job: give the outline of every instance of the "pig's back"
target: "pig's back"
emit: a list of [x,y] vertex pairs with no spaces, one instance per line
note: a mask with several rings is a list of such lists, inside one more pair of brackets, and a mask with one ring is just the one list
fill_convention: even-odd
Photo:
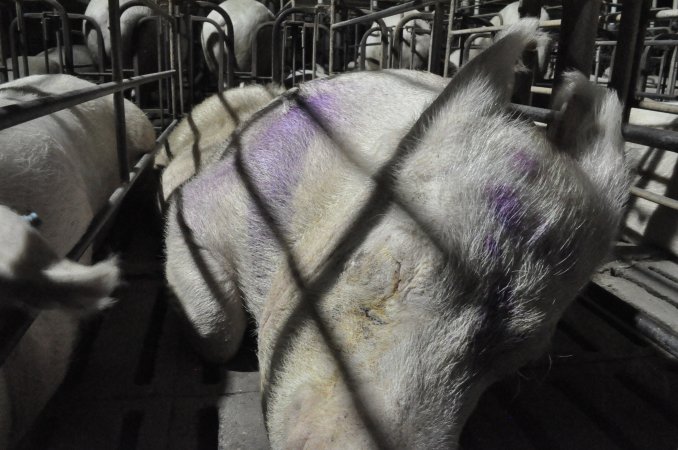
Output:
[[[241,269],[238,274],[248,304],[256,316],[267,292],[271,277],[280,264],[289,264],[289,253],[302,276],[311,277],[319,260],[318,248],[329,251],[331,239],[323,244],[324,238],[339,234],[374,186],[371,177],[390,157],[400,141],[424,110],[449,81],[427,73],[401,70],[349,74],[308,83],[276,100],[234,133],[221,158],[183,187],[179,199],[185,220],[197,238],[219,258]],[[308,234],[313,234],[314,245],[308,246]],[[295,247],[303,240],[305,249]]]

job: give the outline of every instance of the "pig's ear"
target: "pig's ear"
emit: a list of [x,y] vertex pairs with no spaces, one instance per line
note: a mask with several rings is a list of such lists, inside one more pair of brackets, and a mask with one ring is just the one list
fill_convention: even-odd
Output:
[[463,66],[452,79],[446,88],[434,102],[433,107],[437,103],[439,108],[453,107],[457,110],[470,111],[481,114],[490,114],[504,109],[510,100],[513,90],[515,79],[515,72],[522,67],[521,58],[525,50],[536,47],[549,39],[538,30],[538,19],[523,19],[509,27],[497,36],[494,44]]

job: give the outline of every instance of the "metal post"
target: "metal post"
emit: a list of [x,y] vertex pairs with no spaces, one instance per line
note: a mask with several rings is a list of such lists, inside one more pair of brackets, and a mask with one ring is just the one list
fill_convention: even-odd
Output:
[[616,57],[613,65],[609,87],[616,89],[620,98],[624,103],[624,111],[623,120],[627,123],[631,108],[635,101],[635,90],[639,61],[641,57],[647,20],[651,3],[650,0],[622,0],[622,11],[618,44],[616,48]]
[[[20,42],[22,50],[22,62],[25,76],[29,76],[28,61],[27,57],[28,53],[27,35],[26,31],[22,4],[21,0],[16,0],[17,25],[19,30],[20,38]],[[13,63],[14,78],[17,79],[20,75],[18,63],[18,58],[14,51],[12,55]]]
[[184,10],[184,20],[186,28],[187,44],[187,55],[188,65],[187,69],[188,75],[188,104],[186,108],[187,113],[191,111],[194,100],[194,77],[193,32],[193,22],[191,18],[191,14],[190,3],[187,1]]
[[[444,75],[444,69],[447,64],[443,60],[443,54],[445,50],[445,45],[446,41],[445,36],[445,30],[443,25],[444,21],[444,15],[445,9],[442,1],[435,3],[434,10],[434,14],[431,32],[431,41],[429,61],[429,72],[439,75]],[[450,20],[452,20],[452,14],[450,11]],[[412,48],[411,52],[414,52],[414,48]]]
[[[554,89],[557,90],[562,80],[562,75],[565,71],[575,69],[581,71],[587,78],[591,74],[598,20],[602,0],[563,0],[563,5],[560,38],[558,46],[558,59],[556,65],[556,71],[554,79]],[[626,61],[625,57],[619,60]]]
[[454,16],[456,11],[457,5],[457,0],[450,0],[449,8],[448,27],[446,35],[446,41],[444,69],[444,77],[449,77],[449,70],[450,62],[449,60],[451,52],[452,37],[451,33],[454,27]]
[[[111,51],[112,73],[112,80],[119,83],[123,80],[122,61],[121,35],[120,26],[120,9],[119,0],[108,0],[109,14],[109,24]],[[122,181],[129,181],[129,172],[126,141],[126,128],[123,91],[113,93],[114,97],[115,121],[119,169],[120,177]]]

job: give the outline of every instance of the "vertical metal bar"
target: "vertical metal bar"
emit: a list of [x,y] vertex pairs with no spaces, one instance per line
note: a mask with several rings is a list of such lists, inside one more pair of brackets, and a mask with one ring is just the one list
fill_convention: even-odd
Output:
[[9,29],[8,22],[8,16],[5,10],[0,5],[0,62],[6,70],[0,72],[0,82],[5,82],[9,80],[9,75],[7,69],[8,39],[6,34]]
[[444,65],[444,69],[443,76],[448,78],[449,74],[449,69],[450,61],[449,61],[451,53],[452,33],[454,27],[453,23],[457,4],[457,0],[450,0],[449,8],[448,25],[446,39],[446,45],[444,59],[445,57]]
[[[176,42],[175,37],[177,25],[176,19],[170,23],[169,30],[169,35],[167,40],[169,43],[169,49],[170,69],[174,71],[171,81],[172,107],[172,116],[173,120],[177,120],[180,116],[179,90],[179,86],[181,78],[178,69],[177,71],[176,54]],[[168,9],[169,14],[174,18],[175,17],[174,0],[169,0]]]
[[335,5],[336,0],[330,0],[330,17],[329,54],[329,67],[328,74],[332,75],[334,71],[334,35],[335,31],[331,28],[334,24],[336,19],[335,15],[336,3]]
[[431,32],[431,39],[429,63],[429,71],[434,74],[443,75],[444,71],[443,56],[445,37],[443,25],[444,19],[444,12],[445,8],[441,0],[435,4],[434,11],[434,15]]
[[176,42],[175,46],[176,50],[175,54],[176,66],[179,77],[179,82],[178,86],[179,90],[179,100],[180,112],[182,115],[186,112],[184,98],[184,77],[182,53],[181,26],[182,19],[180,5],[182,4],[180,3],[175,6],[175,30],[173,34],[172,39]]
[[[50,73],[49,61],[48,48],[48,34],[49,32],[47,24],[47,18],[44,12],[41,17],[41,24],[42,38],[44,61],[46,73]],[[63,66],[60,67],[63,73]]]
[[[163,61],[163,55],[165,51],[163,40],[164,20],[156,20],[156,37],[157,59],[157,71],[159,72],[164,70]],[[164,102],[164,79],[160,79],[158,82],[158,97],[160,117],[160,127],[163,131],[165,129]]]
[[670,72],[669,73],[669,78],[667,83],[668,91],[668,95],[674,95],[675,91],[676,77],[676,71],[678,68],[678,47],[674,47],[672,53],[671,60],[669,68]]
[[[17,24],[20,35],[20,42],[22,50],[22,62],[25,76],[31,75],[29,73],[27,54],[28,56],[28,47],[24,16],[23,15],[23,8],[21,0],[15,0],[16,4],[17,20]],[[15,78],[19,78],[19,73],[18,66],[14,60],[13,62],[13,68],[15,68]]]
[[[120,9],[119,0],[108,0],[112,71],[112,80],[119,83],[123,80],[122,61],[121,35],[120,26]],[[113,93],[114,100],[116,136],[119,168],[119,174],[122,181],[129,181],[129,173],[126,142],[126,128],[123,91]]]
[[[312,62],[311,60],[312,68],[312,79],[315,79],[317,76],[316,70],[317,64],[317,47],[319,36],[319,28],[320,12],[317,12],[314,16],[313,30],[312,35]],[[356,51],[353,53],[357,53],[357,49]]]
[[644,40],[645,30],[651,2],[647,0],[623,0],[618,43],[616,49],[616,57],[613,65],[609,87],[616,89],[618,94],[624,105],[623,121],[627,123],[631,108],[635,102],[635,89],[638,69]]
[[565,71],[574,69],[579,70],[588,78],[591,72],[599,14],[602,0],[563,0],[562,18],[559,43],[558,44],[558,57],[554,79],[554,89],[557,90],[562,80],[562,76]]
[[187,1],[184,10],[184,22],[186,27],[187,43],[187,55],[188,65],[187,69],[188,81],[188,100],[187,111],[190,112],[194,101],[194,77],[193,32],[193,23],[191,16],[190,3]]

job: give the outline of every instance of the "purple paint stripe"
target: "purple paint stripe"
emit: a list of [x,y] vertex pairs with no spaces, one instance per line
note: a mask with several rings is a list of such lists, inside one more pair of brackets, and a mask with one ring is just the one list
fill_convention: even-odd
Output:
[[500,184],[498,185],[492,185],[488,187],[487,192],[490,204],[495,216],[503,226],[512,231],[517,231],[520,227],[522,211],[522,205],[520,198],[516,189],[506,184]]

